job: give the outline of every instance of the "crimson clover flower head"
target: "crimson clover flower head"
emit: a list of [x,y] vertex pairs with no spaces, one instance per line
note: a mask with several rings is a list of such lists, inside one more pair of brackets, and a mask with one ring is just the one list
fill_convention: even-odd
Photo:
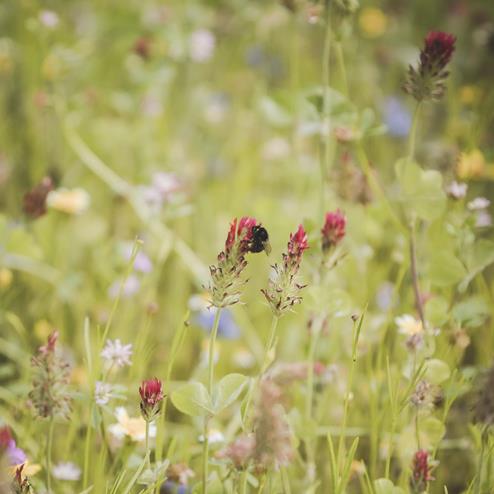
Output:
[[290,234],[290,238],[287,247],[287,252],[284,256],[284,262],[286,267],[291,269],[297,272],[300,265],[303,253],[308,247],[307,233],[305,231],[302,224],[300,224],[297,230],[294,234]]
[[332,248],[338,245],[343,239],[346,233],[346,216],[338,209],[335,211],[326,213],[324,225],[321,230],[322,242],[322,248],[324,253],[328,252]]
[[287,252],[282,254],[283,262],[282,266],[276,264],[273,266],[273,273],[269,280],[267,288],[261,290],[269,304],[273,313],[279,317],[291,309],[296,304],[301,303],[302,298],[299,294],[301,289],[305,286],[298,283],[297,276],[302,259],[303,253],[308,247],[307,235],[302,225],[300,225],[295,233],[291,233],[289,239],[287,246]]
[[434,464],[431,460],[428,451],[421,449],[416,452],[413,459],[412,468],[412,475],[410,481],[412,491],[417,494],[426,491],[428,482],[434,480],[431,472],[434,467]]
[[162,383],[158,378],[154,378],[143,381],[139,388],[139,392],[141,399],[140,407],[143,418],[147,421],[151,421],[159,414],[164,396],[162,387]]
[[211,304],[216,307],[226,307],[239,302],[240,298],[241,287],[246,283],[239,277],[247,264],[245,256],[248,252],[255,253],[264,250],[268,253],[269,244],[267,231],[255,218],[246,216],[237,221],[237,217],[231,222],[225,243],[225,249],[217,256],[218,264],[210,267],[212,282],[209,288],[211,296]]
[[451,34],[443,32],[430,31],[424,41],[424,46],[420,53],[419,62],[417,67],[410,66],[408,72],[407,80],[403,87],[405,91],[410,94],[419,102],[426,100],[437,101],[443,96],[446,87],[445,83],[449,73],[445,68],[450,62],[455,49],[456,37]]

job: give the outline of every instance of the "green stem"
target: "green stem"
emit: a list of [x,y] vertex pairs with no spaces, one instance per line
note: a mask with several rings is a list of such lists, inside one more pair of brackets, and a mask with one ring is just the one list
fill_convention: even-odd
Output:
[[313,394],[314,382],[314,362],[317,343],[319,332],[319,327],[315,328],[313,325],[313,330],[310,336],[310,342],[308,358],[307,379],[307,388],[305,406],[305,416],[308,421],[312,418]]
[[475,494],[482,494],[482,478],[484,458],[485,451],[486,435],[486,429],[483,429],[481,436],[481,447],[479,459],[478,472],[476,480]]
[[145,435],[145,442],[146,454],[148,462],[148,468],[151,468],[151,461],[150,456],[151,454],[149,446],[149,422],[150,421],[146,420]]
[[341,41],[338,40],[335,44],[335,48],[336,56],[337,61],[341,75],[343,89],[343,93],[348,99],[349,95],[349,88],[347,74],[344,59],[343,49]]
[[242,473],[240,481],[240,494],[247,494],[247,482],[248,474],[247,470],[244,470]]
[[421,103],[419,102],[416,107],[414,113],[413,117],[412,124],[409,136],[408,151],[408,158],[410,161],[414,158],[416,138],[418,123],[420,110],[421,108]]
[[[217,308],[213,325],[210,336],[209,343],[208,370],[208,389],[209,395],[211,398],[213,394],[214,376],[214,351],[222,308]],[[202,494],[207,494],[208,465],[209,447],[209,425],[210,417],[205,417],[204,423],[203,464],[202,489]]]
[[416,309],[419,315],[422,325],[424,331],[426,328],[426,323],[424,311],[422,298],[419,285],[418,270],[417,266],[416,245],[415,224],[415,220],[412,220],[410,224],[410,239],[409,243],[410,255],[410,263],[412,280],[415,300]]
[[275,346],[277,328],[279,320],[279,316],[273,315],[271,324],[270,333],[267,345],[265,349],[265,353],[263,363],[261,368],[260,377],[264,374],[269,366],[270,362],[270,358]]
[[320,161],[321,184],[320,199],[320,216],[324,215],[325,203],[325,193],[326,175],[329,169],[330,159],[330,147],[329,124],[329,105],[330,63],[331,29],[329,19],[329,10],[326,18],[322,65],[323,99],[322,126],[325,131],[325,135],[322,136],[323,142],[323,148]]
[[417,409],[415,417],[415,432],[417,444],[417,450],[420,450],[421,448],[420,438],[419,419],[419,414]]
[[51,464],[52,448],[53,438],[54,420],[53,415],[50,419],[47,436],[46,453],[46,480],[47,490],[48,494],[51,494]]
[[83,485],[83,491],[88,487],[89,473],[90,450],[91,438],[92,427],[91,426],[91,421],[94,414],[94,404],[90,410],[89,420],[88,422],[86,434],[84,453],[84,462]]

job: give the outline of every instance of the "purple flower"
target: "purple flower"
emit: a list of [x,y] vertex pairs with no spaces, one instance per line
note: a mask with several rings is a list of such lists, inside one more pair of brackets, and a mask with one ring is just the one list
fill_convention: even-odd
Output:
[[[130,275],[125,282],[122,293],[122,298],[130,298],[138,292],[140,288],[140,282],[136,275]],[[108,292],[110,299],[115,299],[118,295],[120,288],[121,280],[116,280],[110,287]]]
[[[134,262],[134,269],[140,272],[147,273],[151,272],[153,267],[152,262],[148,256],[143,252],[139,251],[136,256]],[[126,261],[130,261],[132,254],[133,248],[133,244],[127,243],[123,248],[123,257]]]
[[27,459],[27,457],[23,450],[17,447],[15,441],[12,436],[9,426],[5,426],[0,429],[0,453],[4,453],[7,457],[10,465],[19,465],[24,463]]

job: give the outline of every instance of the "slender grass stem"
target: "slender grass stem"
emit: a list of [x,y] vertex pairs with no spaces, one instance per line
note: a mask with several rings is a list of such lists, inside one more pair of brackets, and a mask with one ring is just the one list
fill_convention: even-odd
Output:
[[268,342],[265,350],[263,363],[261,369],[260,375],[262,376],[266,371],[269,366],[271,358],[271,355],[275,347],[276,340],[277,326],[278,328],[279,317],[273,314]]
[[326,175],[329,169],[330,163],[330,149],[331,145],[329,131],[329,99],[330,95],[329,91],[330,77],[330,60],[331,38],[331,28],[329,20],[329,9],[326,17],[323,52],[322,59],[322,73],[323,97],[322,128],[324,132],[322,146],[323,147],[320,160],[321,187],[320,192],[320,216],[324,215],[325,203],[325,197]]
[[410,263],[412,280],[415,300],[416,309],[419,315],[422,325],[422,326],[425,331],[426,325],[425,317],[422,298],[419,285],[419,281],[417,264],[416,247],[415,222],[414,219],[410,224],[410,238],[409,242],[410,256]]
[[481,435],[481,447],[480,451],[478,467],[478,471],[475,484],[475,494],[482,494],[482,479],[484,459],[486,442],[487,439],[486,428],[484,428]]
[[408,159],[413,160],[415,152],[416,140],[417,129],[421,106],[421,103],[418,103],[415,109],[414,113],[410,132],[409,136],[408,149]]
[[94,414],[94,403],[90,410],[89,420],[87,426],[85,442],[84,453],[84,458],[83,481],[83,487],[84,491],[88,486],[89,474],[90,450],[91,438],[92,432],[91,421]]
[[343,89],[343,94],[347,97],[349,97],[349,88],[346,68],[344,58],[343,47],[341,41],[335,41],[335,48],[336,58],[339,68],[341,76]]
[[[222,308],[217,308],[213,325],[210,336],[209,343],[208,370],[208,392],[211,397],[213,393],[214,377],[214,352],[216,340]],[[204,419],[204,427],[203,460],[202,494],[207,494],[208,464],[209,458],[209,426],[210,418],[209,416]]]
[[47,435],[46,452],[46,478],[47,492],[50,494],[51,492],[51,468],[52,448],[53,440],[54,420],[53,416],[50,418]]
[[151,461],[150,457],[151,453],[149,445],[149,422],[150,421],[146,420],[145,433],[145,444],[146,454],[148,462],[148,468],[151,468]]

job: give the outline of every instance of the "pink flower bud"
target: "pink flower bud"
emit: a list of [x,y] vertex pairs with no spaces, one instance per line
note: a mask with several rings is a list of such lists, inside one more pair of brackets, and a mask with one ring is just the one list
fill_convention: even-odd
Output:
[[140,406],[143,417],[146,421],[151,421],[159,414],[161,407],[162,401],[164,397],[162,387],[162,382],[156,378],[143,381],[139,389],[141,400]]
[[346,216],[338,209],[333,212],[327,212],[325,216],[325,222],[321,230],[322,238],[322,250],[325,252],[339,244],[344,237],[346,232]]

